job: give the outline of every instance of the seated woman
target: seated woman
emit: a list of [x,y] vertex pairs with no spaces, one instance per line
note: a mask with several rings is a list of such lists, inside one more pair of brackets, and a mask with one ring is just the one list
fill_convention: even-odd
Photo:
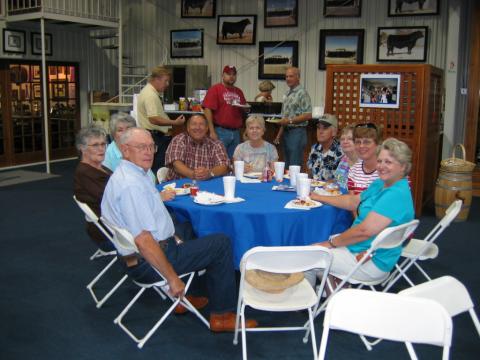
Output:
[[354,125],[347,125],[342,129],[340,139],[340,145],[342,149],[344,154],[339,163],[337,168],[334,173],[334,178],[336,182],[342,190],[347,191],[347,185],[348,175],[350,167],[354,165],[357,160],[357,156],[353,140]]
[[[100,206],[105,187],[112,173],[110,169],[101,164],[104,160],[107,143],[105,130],[95,126],[87,126],[79,131],[76,138],[76,146],[81,155],[81,159],[74,173],[74,194],[78,200],[88,205],[97,216],[101,216]],[[113,246],[97,227],[94,223],[87,222],[86,225],[87,232],[92,240],[96,243],[98,247],[104,251],[109,251],[114,250]]]
[[[352,211],[356,210],[358,214],[350,229],[326,241],[317,244],[332,249],[333,257],[331,272],[336,274],[347,275],[352,268],[357,265],[357,257],[369,249],[372,242],[379,233],[386,228],[401,225],[413,220],[414,216],[413,200],[406,177],[411,168],[412,153],[408,146],[403,142],[393,138],[388,138],[378,148],[377,169],[379,176],[368,188],[360,194],[351,194],[334,197],[320,195],[312,193],[311,198],[320,202]],[[356,280],[367,281],[380,279],[393,269],[401,254],[401,246],[390,249],[380,249],[374,252],[373,257],[362,265],[355,275]],[[313,280],[310,272],[306,277]]]
[[260,92],[254,99],[255,102],[272,102],[272,97],[271,93],[275,88],[274,84],[270,81],[269,80],[265,80],[261,82],[260,81],[259,88],[258,86]]
[[246,124],[246,130],[245,135],[248,140],[238,145],[235,150],[233,156],[233,160],[243,160],[245,163],[245,173],[252,172],[260,172],[264,169],[266,165],[273,167],[273,162],[278,161],[278,154],[275,146],[265,141],[263,138],[265,131],[265,122],[262,116],[255,115],[247,117]]
[[106,151],[105,158],[103,165],[108,168],[112,171],[114,171],[122,159],[122,155],[117,145],[119,141],[122,134],[128,129],[136,126],[135,119],[131,116],[123,112],[119,112],[114,114],[110,117],[109,128],[112,141],[108,146]]
[[381,140],[381,135],[375,124],[370,123],[356,125],[353,132],[353,137],[356,153],[359,159],[349,170],[347,184],[349,193],[354,194],[358,194],[367,189],[370,184],[379,177],[376,167],[377,165],[377,148]]

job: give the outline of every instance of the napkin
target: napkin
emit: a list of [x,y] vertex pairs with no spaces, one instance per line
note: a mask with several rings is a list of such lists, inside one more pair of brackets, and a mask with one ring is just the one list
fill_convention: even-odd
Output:
[[261,183],[261,180],[257,179],[242,177],[243,178],[239,181],[242,183]]
[[209,204],[225,202],[223,201],[225,200],[223,196],[208,192],[204,191],[200,191],[195,198],[195,201],[201,203],[207,203]]

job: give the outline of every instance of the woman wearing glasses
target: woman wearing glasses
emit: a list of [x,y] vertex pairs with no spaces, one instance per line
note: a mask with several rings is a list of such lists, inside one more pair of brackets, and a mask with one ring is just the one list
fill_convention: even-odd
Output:
[[346,191],[348,189],[347,184],[350,167],[354,165],[357,161],[357,156],[353,139],[354,125],[347,125],[342,129],[340,139],[340,145],[342,149],[344,154],[339,163],[334,173],[335,180],[341,189]]
[[[378,157],[376,167],[379,178],[371,183],[369,187],[360,194],[349,194],[335,197],[318,195],[312,191],[311,199],[327,204],[352,211],[356,211],[358,215],[349,229],[342,233],[318,244],[332,249],[333,257],[331,273],[342,275],[347,275],[356,264],[364,255],[377,235],[386,228],[401,225],[413,220],[414,216],[413,200],[407,179],[407,175],[411,169],[411,163],[412,153],[407,144],[394,138],[389,138],[379,145],[377,151]],[[376,280],[382,278],[393,269],[401,254],[401,246],[390,249],[380,249],[374,253],[372,258],[367,260],[359,269],[354,278],[362,281]],[[307,273],[307,277],[312,283],[311,273]]]
[[376,167],[377,163],[377,148],[381,141],[381,135],[375,124],[370,123],[356,125],[353,132],[353,139],[356,153],[359,159],[349,170],[347,183],[348,191],[353,194],[358,194],[367,189],[370,184],[379,177]]
[[[107,143],[105,130],[99,127],[93,126],[88,126],[81,129],[77,135],[76,140],[76,146],[81,155],[81,159],[74,173],[74,194],[78,200],[86,204],[94,211],[97,216],[101,216],[100,206],[104,190],[112,172],[111,170],[103,165]],[[86,225],[87,232],[92,240],[96,243],[99,248],[105,251],[114,250],[112,245],[93,223],[87,222]]]

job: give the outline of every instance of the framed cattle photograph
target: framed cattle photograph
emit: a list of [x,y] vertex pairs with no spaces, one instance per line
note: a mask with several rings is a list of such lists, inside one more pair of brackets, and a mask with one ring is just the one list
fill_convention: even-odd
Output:
[[287,68],[293,66],[298,67],[298,41],[261,41],[259,44],[259,48],[258,79],[278,79],[282,80],[285,79],[285,73]]
[[360,79],[360,89],[359,100],[360,98],[359,107],[385,108],[399,108],[400,96],[400,74],[372,74],[361,74]]
[[326,17],[361,17],[361,0],[324,0],[323,3],[324,3],[323,14]]
[[264,27],[291,27],[298,26],[298,0],[264,0]]
[[199,58],[203,57],[203,29],[188,29],[184,30],[174,30],[170,31],[170,54],[171,58]]
[[326,65],[333,64],[363,64],[364,33],[363,29],[329,29],[320,31],[319,56],[319,70],[326,70]]
[[428,27],[424,26],[419,26],[417,27],[379,27],[377,37],[377,61],[397,61],[410,62],[425,62],[426,60],[428,43]]
[[181,18],[215,18],[216,14],[216,0],[181,0]]
[[388,17],[405,16],[416,16],[435,15],[439,14],[439,0],[388,0],[389,4],[388,9]]
[[256,29],[257,15],[219,15],[217,18],[217,44],[226,45],[254,45],[256,41]]

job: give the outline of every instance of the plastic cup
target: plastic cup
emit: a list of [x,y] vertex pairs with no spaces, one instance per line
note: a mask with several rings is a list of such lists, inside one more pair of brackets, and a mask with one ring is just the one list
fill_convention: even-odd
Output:
[[301,199],[304,199],[308,197],[310,193],[311,179],[306,178],[302,177],[297,177],[297,197]]
[[199,192],[199,187],[196,185],[192,185],[190,188],[190,195],[193,197],[197,196],[198,190]]
[[276,162],[274,163],[275,179],[278,182],[284,181],[283,180],[284,171],[285,167],[285,162]]
[[225,200],[234,200],[235,196],[235,187],[236,177],[234,176],[224,176],[223,178],[224,190],[224,194]]
[[237,180],[241,180],[243,176],[244,172],[244,170],[245,162],[240,160],[236,160],[238,161],[234,161],[234,171],[236,179]]
[[308,174],[306,173],[298,173],[296,176],[296,187],[298,190],[299,184],[299,179],[306,178],[308,178]]
[[296,177],[299,172],[300,174],[300,166],[296,165],[290,165],[289,167],[290,185],[292,186],[296,186]]

